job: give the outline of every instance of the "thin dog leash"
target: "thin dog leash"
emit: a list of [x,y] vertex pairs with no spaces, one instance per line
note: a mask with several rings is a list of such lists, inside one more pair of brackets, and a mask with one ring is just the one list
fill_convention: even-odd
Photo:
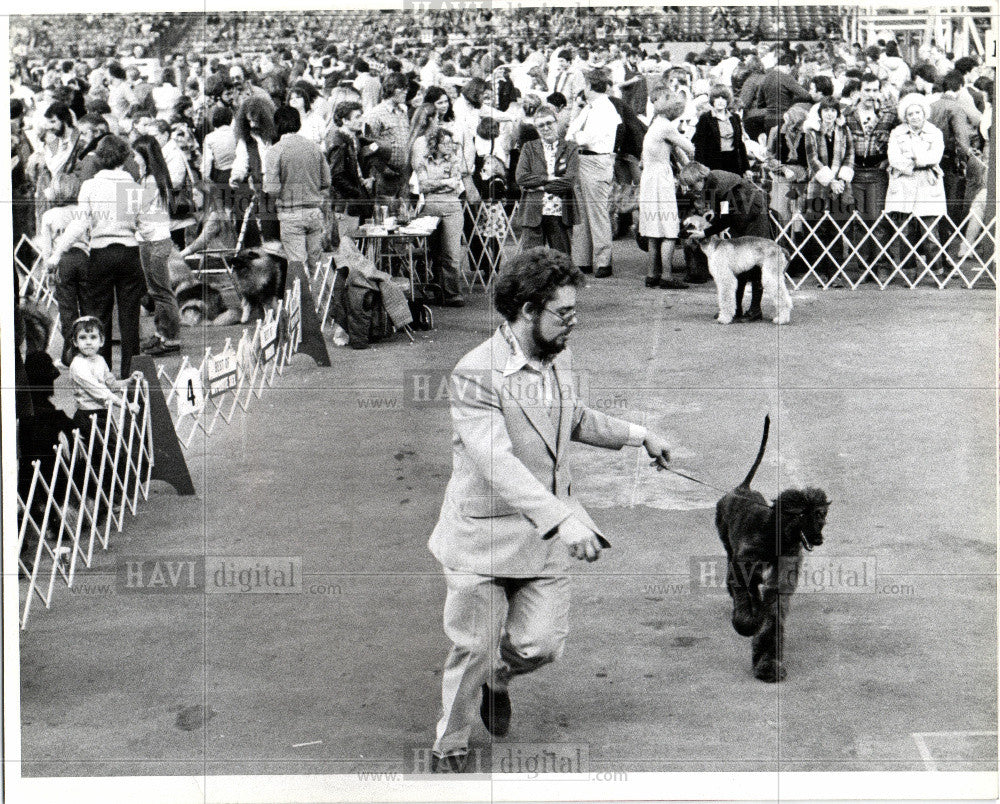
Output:
[[654,460],[649,464],[656,467],[660,470],[665,470],[688,480],[699,484],[723,493],[728,493],[728,490],[719,487],[701,480],[671,467],[663,464],[658,460]]

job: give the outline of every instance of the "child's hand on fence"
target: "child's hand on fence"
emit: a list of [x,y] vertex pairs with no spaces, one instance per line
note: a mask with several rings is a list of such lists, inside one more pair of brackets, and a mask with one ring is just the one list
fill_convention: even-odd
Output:
[[131,374],[129,379],[134,382],[139,382],[144,379],[144,375],[141,371],[137,370]]
[[136,402],[129,402],[127,406],[129,411],[134,415],[138,415],[140,410],[140,405]]

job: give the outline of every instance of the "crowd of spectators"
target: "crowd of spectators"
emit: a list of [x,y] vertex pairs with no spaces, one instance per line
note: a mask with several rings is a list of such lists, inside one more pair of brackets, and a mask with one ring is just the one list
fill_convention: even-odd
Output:
[[10,50],[12,58],[22,59],[37,58],[72,58],[113,57],[121,55],[142,56],[156,53],[161,36],[185,16],[177,13],[146,12],[140,16],[125,14],[73,14],[24,17],[11,16],[10,31]]
[[[178,321],[166,264],[209,243],[224,248],[280,239],[286,253],[313,265],[321,248],[335,246],[345,219],[367,220],[382,206],[405,217],[417,208],[440,219],[434,259],[441,304],[463,305],[461,274],[466,257],[478,271],[498,270],[509,225],[526,241],[567,251],[577,266],[599,278],[612,275],[611,240],[633,228],[640,245],[652,251],[646,286],[682,289],[687,284],[673,273],[673,256],[685,211],[715,208],[734,234],[759,231],[769,209],[788,238],[814,228],[801,257],[829,277],[838,270],[851,242],[864,244],[853,252],[886,279],[885,242],[898,265],[942,273],[963,257],[960,239],[942,247],[960,226],[971,240],[983,215],[994,75],[974,57],[954,59],[931,41],[907,59],[890,35],[865,49],[827,32],[820,42],[717,43],[682,55],[675,47],[637,45],[689,10],[601,15],[538,9],[509,12],[502,21],[512,36],[493,37],[498,20],[487,12],[427,12],[428,41],[418,42],[400,14],[373,12],[334,15],[256,14],[211,18],[207,31],[262,45],[261,51],[205,55],[190,47],[163,59],[87,56],[47,59],[32,55],[65,24],[33,21],[27,41],[17,33],[11,72],[12,151],[15,233],[34,236],[56,278],[62,317],[97,316],[110,333],[112,308],[118,305],[122,342],[122,377],[139,349],[161,354],[178,349]],[[728,32],[762,22],[761,11],[747,8],[716,16]],[[138,308],[144,289],[154,297],[156,331],[142,343]],[[188,245],[172,221],[193,219],[201,230],[197,242]],[[154,15],[125,23],[152,37],[165,17]],[[687,281],[705,281],[704,267],[688,248]],[[732,207],[706,195],[720,186],[732,193]],[[112,198],[137,198],[107,220]],[[855,213],[855,228],[837,226]],[[448,42],[457,29],[468,41]]]

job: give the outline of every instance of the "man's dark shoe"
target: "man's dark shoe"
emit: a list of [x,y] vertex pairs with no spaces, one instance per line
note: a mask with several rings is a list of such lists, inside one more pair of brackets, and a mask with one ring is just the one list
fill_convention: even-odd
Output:
[[707,273],[702,274],[700,273],[690,273],[686,276],[684,281],[690,284],[702,284],[711,280],[711,275]]
[[759,308],[757,309],[751,309],[743,316],[743,320],[747,322],[753,322],[763,320],[762,312]]
[[181,345],[179,341],[169,341],[160,336],[154,336],[147,345],[142,348],[143,353],[152,356],[162,356],[168,354],[176,353],[180,351]]
[[610,277],[614,274],[612,268],[609,264],[609,266],[602,266],[597,268],[594,274],[595,278],[605,278]]
[[668,289],[679,290],[688,288],[688,283],[671,278],[667,278],[660,281],[659,287],[663,289]]
[[448,755],[440,758],[436,755],[432,755],[431,762],[431,773],[465,773],[468,762],[468,753]]
[[592,266],[589,265],[585,266],[578,266],[579,270],[584,274],[588,275],[593,274],[593,270]]
[[482,687],[482,701],[480,709],[481,718],[488,731],[493,735],[502,737],[508,734],[512,712],[509,694],[504,690],[493,690],[485,683]]

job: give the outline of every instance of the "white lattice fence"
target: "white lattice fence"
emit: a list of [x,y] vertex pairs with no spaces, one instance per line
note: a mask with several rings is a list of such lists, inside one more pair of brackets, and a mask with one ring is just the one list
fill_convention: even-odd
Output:
[[219,426],[231,424],[238,413],[247,414],[253,401],[261,397],[265,388],[271,386],[296,352],[301,341],[301,283],[297,278],[276,311],[269,311],[253,330],[244,330],[235,348],[229,338],[219,350],[207,349],[197,366],[185,355],[176,374],[172,378],[166,368],[158,367],[159,377],[168,388],[165,395],[168,406],[174,412],[175,428],[179,442],[184,449],[189,449],[199,433],[208,438]]
[[42,258],[41,253],[32,240],[26,235],[22,234],[21,238],[14,250],[14,265],[19,277],[21,297],[32,301],[47,309],[56,304],[55,289],[52,283],[52,279]]
[[[995,287],[995,261],[996,243],[995,222],[987,226],[978,212],[971,211],[957,228],[944,216],[922,219],[914,215],[897,217],[884,212],[873,223],[866,223],[856,210],[847,218],[836,218],[827,211],[819,219],[805,218],[799,211],[785,223],[772,214],[776,241],[785,248],[791,258],[806,269],[803,276],[788,278],[795,290],[812,281],[824,289],[841,286],[856,289],[869,280],[883,289],[895,281],[912,288],[929,281],[940,288],[960,283],[969,289],[985,282]],[[522,240],[511,224],[517,213],[517,204],[508,212],[502,205],[482,203],[474,207],[465,202],[464,215],[474,224],[471,237],[464,232],[462,242],[467,254],[471,273],[470,286],[488,287],[504,261],[522,252]],[[945,238],[938,234],[942,230],[951,232]],[[478,240],[476,246],[470,249],[471,240]],[[822,271],[824,260],[830,270]]]
[[[820,218],[805,218],[798,211],[787,223],[773,217],[777,242],[785,248],[792,261],[805,268],[804,275],[789,278],[790,283],[796,290],[808,282],[816,282],[823,288],[842,286],[855,289],[868,280],[883,289],[895,281],[912,288],[928,281],[940,289],[959,282],[969,289],[984,281],[995,286],[995,258],[996,240],[994,223],[987,227],[976,212],[970,212],[958,227],[954,227],[946,216],[925,217],[892,215],[884,212],[872,223],[866,223],[855,210],[846,218],[836,218],[826,210]],[[942,230],[951,232],[946,238],[940,236]]]
[[474,206],[463,200],[463,219],[472,221],[473,231],[469,234],[463,226],[462,247],[467,255],[470,274],[465,277],[470,288],[479,285],[485,289],[489,287],[502,266],[503,261],[517,256],[522,250],[522,240],[512,224],[517,212],[517,203],[508,211],[501,202],[485,200]]
[[119,403],[111,405],[102,427],[94,415],[88,435],[74,429],[71,440],[61,435],[52,469],[46,477],[39,461],[35,461],[29,487],[24,498],[18,493],[18,566],[21,582],[21,627],[25,628],[35,597],[49,609],[59,581],[72,588],[78,560],[88,567],[92,563],[95,541],[107,550],[112,529],[121,532],[126,510],[135,515],[139,498],[147,499],[153,460],[153,448],[148,405],[148,382],[143,378],[131,390],[123,391]]
[[319,318],[321,331],[324,332],[329,322],[330,310],[333,300],[336,276],[336,266],[332,255],[326,255],[319,261],[310,279],[310,286],[315,289],[314,296],[316,311]]

